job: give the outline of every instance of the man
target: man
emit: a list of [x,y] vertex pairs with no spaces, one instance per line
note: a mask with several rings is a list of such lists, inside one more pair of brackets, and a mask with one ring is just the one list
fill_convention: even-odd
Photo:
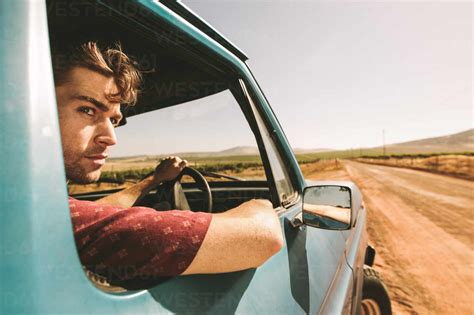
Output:
[[[271,203],[265,200],[252,200],[224,213],[215,214],[177,210],[158,212],[153,209],[132,206],[142,197],[162,182],[174,179],[188,163],[177,157],[169,157],[160,163],[153,175],[131,187],[94,202],[81,201],[70,198],[70,206],[75,238],[81,261],[86,268],[106,278],[110,283],[129,288],[143,288],[154,284],[159,277],[181,275],[230,272],[258,267],[282,248],[283,240],[280,224]],[[53,64],[64,160],[67,179],[81,183],[91,183],[98,180],[110,147],[117,142],[114,129],[122,118],[119,105],[133,105],[136,101],[141,78],[132,61],[121,51],[120,47],[100,49],[96,42],[89,42],[75,47],[57,50],[53,49]]]

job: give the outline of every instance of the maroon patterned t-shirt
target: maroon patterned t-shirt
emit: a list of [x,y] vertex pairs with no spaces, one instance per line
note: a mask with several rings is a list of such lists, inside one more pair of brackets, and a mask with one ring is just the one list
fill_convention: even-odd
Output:
[[159,212],[151,208],[141,207],[122,208],[117,206],[101,205],[88,201],[81,201],[69,197],[69,203],[75,239],[81,262],[89,270],[106,278],[110,284],[132,289],[148,287],[159,282],[165,277],[175,276],[184,272],[191,263],[198,251],[208,230],[212,217],[209,213],[175,210]]

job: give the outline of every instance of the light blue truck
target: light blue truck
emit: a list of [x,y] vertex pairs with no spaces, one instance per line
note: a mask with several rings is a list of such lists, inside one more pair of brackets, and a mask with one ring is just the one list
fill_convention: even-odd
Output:
[[[352,182],[306,181],[278,121],[246,62],[247,56],[179,1],[77,1],[7,0],[0,2],[0,65],[1,69],[0,98],[1,139],[0,174],[0,262],[1,314],[361,314],[392,314],[386,288],[372,267],[375,251],[367,245],[366,214],[360,190]],[[106,291],[87,277],[81,265],[75,246],[68,203],[68,193],[63,164],[51,62],[50,43],[65,36],[119,40],[125,48],[154,71],[145,72],[145,87],[137,105],[125,114],[131,124],[135,117],[143,117],[224,93],[231,98],[256,142],[264,173],[263,179],[240,180],[222,177],[203,185],[183,184],[183,190],[192,210],[202,201],[210,212],[221,212],[252,198],[265,198],[270,200],[280,218],[285,240],[284,248],[259,268],[224,274],[181,276],[169,279],[147,290],[127,291]],[[93,200],[117,190],[112,189],[73,195],[78,199]],[[160,197],[152,194],[148,198],[150,203]],[[198,115],[189,115],[186,119],[200,119]],[[205,174],[219,178],[219,173]],[[195,137],[197,141],[212,140]]]

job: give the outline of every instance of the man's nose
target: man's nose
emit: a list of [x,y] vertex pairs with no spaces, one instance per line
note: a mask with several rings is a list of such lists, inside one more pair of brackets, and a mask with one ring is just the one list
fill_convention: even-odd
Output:
[[100,145],[105,147],[115,145],[117,142],[114,125],[113,125],[109,119],[101,124],[100,125],[98,132],[98,134],[95,139],[95,142]]

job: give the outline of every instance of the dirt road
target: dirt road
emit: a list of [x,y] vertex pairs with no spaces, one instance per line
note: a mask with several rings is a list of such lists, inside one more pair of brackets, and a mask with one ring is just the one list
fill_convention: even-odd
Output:
[[[370,241],[377,249],[376,267],[380,272],[388,287],[392,300],[394,314],[474,314],[474,255],[473,250],[474,222],[474,182],[413,170],[349,162],[344,162],[346,173],[342,170],[325,174],[328,178],[343,179],[349,177],[361,188],[368,211],[368,221],[367,225]],[[314,173],[313,178],[321,178]]]

